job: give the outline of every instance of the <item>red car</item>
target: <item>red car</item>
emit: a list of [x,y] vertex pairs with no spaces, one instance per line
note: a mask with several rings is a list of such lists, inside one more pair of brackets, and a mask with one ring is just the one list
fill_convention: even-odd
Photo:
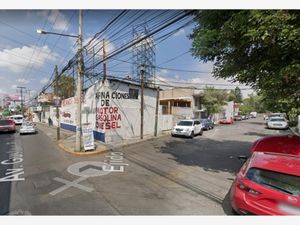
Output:
[[234,121],[233,118],[224,118],[220,120],[219,123],[222,124],[233,124]]
[[274,152],[286,154],[291,154],[300,156],[300,137],[295,135],[283,135],[281,136],[271,136],[262,138],[255,141],[251,147],[251,153],[256,152],[254,151],[267,152]]
[[230,197],[231,205],[234,211],[240,214],[253,215],[251,214],[262,215],[300,215],[300,156],[269,152],[253,152],[252,156],[246,162],[238,173],[230,191]]
[[4,120],[0,120],[0,132],[16,132],[16,126],[14,121],[9,119],[2,119]]

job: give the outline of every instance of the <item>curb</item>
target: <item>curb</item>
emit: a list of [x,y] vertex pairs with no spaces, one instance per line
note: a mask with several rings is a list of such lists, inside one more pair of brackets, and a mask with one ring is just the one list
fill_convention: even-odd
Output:
[[107,149],[100,151],[99,150],[83,152],[76,152],[72,149],[67,147],[61,143],[57,143],[58,147],[64,151],[70,154],[78,156],[89,156],[103,154],[111,151],[111,149]]

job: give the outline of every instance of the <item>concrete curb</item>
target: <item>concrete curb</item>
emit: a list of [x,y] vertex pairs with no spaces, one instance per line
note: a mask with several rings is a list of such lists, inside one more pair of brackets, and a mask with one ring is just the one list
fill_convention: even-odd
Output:
[[112,151],[109,149],[107,149],[99,151],[99,150],[83,152],[76,152],[72,149],[68,147],[67,147],[61,143],[57,143],[58,147],[64,151],[70,154],[78,156],[89,156],[102,154]]

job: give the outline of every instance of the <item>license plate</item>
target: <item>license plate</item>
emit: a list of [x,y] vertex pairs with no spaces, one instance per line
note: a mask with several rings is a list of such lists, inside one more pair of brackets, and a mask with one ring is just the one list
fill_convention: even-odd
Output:
[[286,213],[287,213],[294,215],[300,215],[300,207],[293,206],[286,204],[280,204],[279,203],[278,208],[281,210]]

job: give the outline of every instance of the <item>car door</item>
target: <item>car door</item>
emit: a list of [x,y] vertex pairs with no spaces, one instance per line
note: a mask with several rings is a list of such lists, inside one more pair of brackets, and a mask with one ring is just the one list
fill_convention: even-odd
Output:
[[200,121],[196,121],[198,120],[194,121],[194,125],[195,129],[194,127],[194,133],[196,134],[200,133],[201,129]]

